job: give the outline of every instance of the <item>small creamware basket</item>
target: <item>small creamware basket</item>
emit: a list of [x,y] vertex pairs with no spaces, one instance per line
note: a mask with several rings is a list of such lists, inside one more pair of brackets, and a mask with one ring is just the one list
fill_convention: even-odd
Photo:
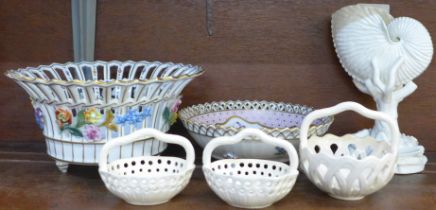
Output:
[[[203,170],[208,184],[211,188],[219,197],[230,205],[242,208],[263,208],[269,206],[285,197],[292,189],[299,173],[297,169],[299,161],[297,153],[292,144],[287,141],[267,135],[263,131],[252,128],[246,128],[235,135],[215,138],[207,144],[203,152]],[[219,146],[234,144],[244,141],[261,141],[267,144],[275,145],[285,150],[288,155],[290,165],[277,161],[254,159],[223,159],[211,162],[212,152]]]
[[[151,128],[145,128],[128,135],[114,139],[104,145],[100,153],[99,170],[100,175],[106,186],[109,191],[131,204],[136,205],[155,205],[167,202],[185,188],[188,183],[195,168],[194,162],[195,158],[194,149],[190,141],[183,137],[176,135],[166,134]],[[142,156],[115,160],[108,163],[108,155],[111,150],[120,146],[137,141],[144,141],[144,139],[153,139],[167,143],[177,144],[183,147],[186,153],[186,160],[176,157],[154,156]]]
[[[334,198],[345,200],[359,200],[370,194],[379,190],[387,184],[393,177],[395,164],[398,157],[398,151],[399,131],[398,126],[394,120],[386,114],[368,109],[357,103],[353,102],[343,102],[333,107],[312,111],[304,120],[301,129],[300,138],[300,166],[311,182]],[[339,137],[332,134],[327,134],[321,137],[313,135],[308,141],[308,132],[309,126],[313,120],[323,117],[340,113],[349,110],[351,110],[371,119],[382,121],[388,125],[389,131],[390,142],[379,141],[371,137],[360,138],[354,135],[349,134]]]

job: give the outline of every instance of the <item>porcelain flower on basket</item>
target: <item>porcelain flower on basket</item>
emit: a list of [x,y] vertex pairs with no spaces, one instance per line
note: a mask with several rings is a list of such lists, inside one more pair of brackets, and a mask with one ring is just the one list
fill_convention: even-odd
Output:
[[38,125],[41,129],[44,129],[45,120],[44,117],[42,110],[40,108],[36,108],[34,114],[35,120]]
[[85,138],[88,140],[93,141],[97,141],[101,140],[105,138],[104,133],[98,126],[94,125],[86,125],[84,128],[85,134]]
[[115,119],[116,124],[121,124],[119,125],[126,124],[135,124],[143,122],[146,118],[151,116],[151,109],[145,107],[143,111],[139,111],[138,109],[131,109],[126,112],[126,114],[117,116]]
[[86,123],[95,124],[99,122],[102,118],[102,115],[96,108],[92,107],[93,108],[89,108],[84,111],[84,118]]
[[176,102],[171,109],[172,112],[176,113],[179,109],[180,106],[182,102],[181,100],[177,100]]
[[57,123],[62,130],[65,125],[69,125],[72,124],[72,115],[71,111],[67,108],[58,107],[55,112]]
[[181,100],[177,100],[174,105],[170,108],[166,107],[163,113],[163,116],[166,121],[171,125],[175,123],[177,121],[178,115],[177,113],[182,102]]

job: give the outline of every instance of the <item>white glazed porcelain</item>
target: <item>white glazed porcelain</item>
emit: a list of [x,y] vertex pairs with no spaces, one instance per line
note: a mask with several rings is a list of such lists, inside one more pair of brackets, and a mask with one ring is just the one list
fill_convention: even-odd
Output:
[[[292,144],[287,141],[270,136],[258,129],[250,128],[246,128],[234,136],[218,137],[209,142],[204,149],[203,154],[203,170],[208,184],[215,193],[224,201],[233,206],[243,208],[263,208],[269,206],[283,198],[290,192],[294,185],[298,175],[298,158],[297,153]],[[280,147],[288,154],[289,165],[280,162],[256,159],[229,159],[219,160],[211,163],[211,155],[216,148],[225,145],[234,144],[244,141],[261,141],[265,143]],[[246,140],[249,136],[251,140]]]
[[[300,157],[300,166],[311,182],[334,198],[345,200],[358,200],[381,189],[391,180],[394,174],[394,170],[398,152],[399,132],[397,124],[394,120],[384,113],[370,110],[355,102],[343,102],[333,107],[312,111],[304,120],[301,128]],[[348,110],[351,110],[360,114],[365,117],[386,122],[389,128],[389,142],[379,141],[369,136],[362,138],[349,134],[339,137],[331,134],[327,134],[322,137],[313,135],[308,141],[307,131],[312,121],[321,117],[337,114]]]
[[[399,103],[416,90],[417,86],[412,80],[421,74],[429,65],[433,56],[433,45],[430,35],[425,27],[418,21],[408,17],[393,18],[389,13],[388,5],[379,5],[360,4],[343,7],[332,15],[332,32],[333,40],[339,60],[344,68],[353,78],[353,82],[360,91],[372,96],[377,105],[377,110],[387,114],[397,121]],[[401,174],[415,173],[423,171],[427,160],[424,154],[425,148],[421,146],[416,138],[410,135],[402,134],[400,138],[399,151],[399,157],[396,168],[396,173]],[[373,128],[360,131],[355,134],[360,137],[370,136],[379,140],[387,140],[387,133],[388,129],[386,124],[377,120]]]
[[357,81],[363,82],[372,77],[373,68],[371,63],[376,62],[380,70],[381,81],[387,82],[390,72],[390,68],[400,57],[404,60],[395,76],[396,87],[408,83],[425,71],[429,65],[433,55],[433,44],[429,33],[425,27],[418,21],[412,18],[404,17],[394,18],[385,10],[378,7],[366,4],[358,4],[344,7],[333,13],[331,22],[333,39],[338,57],[345,70]]
[[[60,170],[66,172],[69,163],[76,164],[97,164],[100,150],[103,144],[112,139],[123,136],[142,128],[155,128],[165,132],[175,120],[177,109],[180,102],[180,94],[184,87],[194,78],[203,72],[199,67],[189,65],[142,61],[137,62],[129,61],[124,62],[114,61],[106,62],[98,61],[91,62],[56,64],[8,71],[6,75],[16,81],[30,96],[35,112],[36,121],[41,128],[46,139],[48,154],[55,159]],[[158,141],[149,141],[145,143],[129,145],[121,147],[112,151],[109,158],[112,160],[116,158],[126,158],[136,155],[151,155],[160,153],[166,148],[166,144]]]
[[[263,101],[246,101],[227,101],[206,103],[189,107],[182,109],[179,113],[180,118],[189,133],[200,146],[204,148],[211,139],[215,137],[235,135],[244,128],[256,128],[261,130],[271,136],[287,140],[298,147],[299,127],[303,119],[308,113],[312,111],[312,108],[307,106]],[[286,161],[287,159],[285,151],[278,147],[257,141],[245,141],[239,144],[223,146],[216,149],[212,157],[221,159],[232,158],[255,158],[271,160]],[[314,122],[310,129],[309,133],[321,135],[325,133],[333,120],[333,117],[325,117]]]
[[[109,191],[131,204],[138,205],[155,205],[167,202],[185,188],[189,181],[195,167],[194,163],[195,157],[194,149],[190,141],[181,136],[166,134],[151,128],[145,128],[128,135],[114,139],[104,145],[100,153],[99,170],[100,175],[106,186]],[[108,162],[107,158],[110,151],[124,145],[127,145],[137,141],[142,141],[150,138],[168,143],[177,144],[182,146],[186,152],[186,160],[175,157],[153,156],[142,156],[130,158],[124,158]]]

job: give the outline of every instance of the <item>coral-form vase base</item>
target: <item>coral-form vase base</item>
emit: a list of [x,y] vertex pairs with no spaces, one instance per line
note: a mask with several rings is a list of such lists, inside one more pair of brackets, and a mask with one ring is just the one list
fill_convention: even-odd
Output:
[[[411,164],[403,164],[401,163],[402,158],[400,156],[400,158],[395,168],[395,173],[398,174],[410,174],[419,173],[423,171],[427,162],[427,157],[422,155],[421,157],[416,157],[413,159],[419,158],[419,162],[421,163]],[[407,157],[403,158],[403,159],[407,159]]]

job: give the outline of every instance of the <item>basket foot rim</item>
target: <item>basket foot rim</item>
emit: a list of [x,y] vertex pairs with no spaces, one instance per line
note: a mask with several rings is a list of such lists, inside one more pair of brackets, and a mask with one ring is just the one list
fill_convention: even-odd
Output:
[[147,202],[135,201],[123,200],[126,202],[133,205],[144,206],[158,205],[166,203],[170,201],[170,199],[165,199],[167,200],[163,200],[152,202]]
[[263,205],[252,206],[248,205],[240,205],[232,203],[227,202],[229,205],[235,207],[245,209],[260,209],[268,207],[272,205],[274,203],[271,203]]
[[352,201],[357,201],[362,199],[366,196],[346,196],[348,197],[344,196],[340,196],[331,194],[328,195],[334,198],[339,200]]

